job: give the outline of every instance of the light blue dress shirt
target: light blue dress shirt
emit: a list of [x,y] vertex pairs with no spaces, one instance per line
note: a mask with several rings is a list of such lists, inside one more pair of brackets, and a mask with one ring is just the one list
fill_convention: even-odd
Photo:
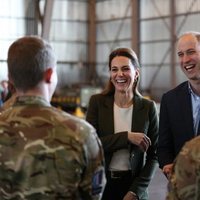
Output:
[[189,83],[189,89],[191,96],[192,105],[193,119],[193,125],[195,134],[197,134],[199,124],[200,120],[200,96],[199,96],[196,94],[195,94],[190,85]]

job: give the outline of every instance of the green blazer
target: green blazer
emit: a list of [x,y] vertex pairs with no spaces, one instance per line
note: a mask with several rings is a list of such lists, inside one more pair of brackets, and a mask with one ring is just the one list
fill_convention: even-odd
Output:
[[113,95],[108,95],[96,94],[98,95],[93,95],[90,99],[88,108],[86,116],[86,120],[96,128],[98,136],[101,140],[104,149],[105,161],[106,165],[105,167],[107,171],[109,166],[113,153],[117,150],[129,147],[130,153],[130,158],[131,168],[133,175],[133,179],[132,184],[129,191],[132,191],[138,195],[139,199],[145,200],[149,198],[148,197],[147,188],[151,180],[156,168],[158,164],[156,151],[157,147],[158,135],[158,116],[155,103],[153,101],[146,99],[139,95],[135,95],[133,102],[132,125],[132,132],[142,132],[148,136],[151,140],[151,145],[146,153],[141,151],[137,145],[131,144],[128,140],[128,132],[126,131],[114,134],[114,122],[113,109],[114,99]]

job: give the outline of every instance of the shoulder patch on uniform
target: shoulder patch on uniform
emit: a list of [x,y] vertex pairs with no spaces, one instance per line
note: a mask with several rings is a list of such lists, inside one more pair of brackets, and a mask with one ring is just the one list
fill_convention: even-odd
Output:
[[97,171],[96,171],[92,178],[92,195],[96,195],[101,193],[103,192],[104,182],[104,170],[102,169]]

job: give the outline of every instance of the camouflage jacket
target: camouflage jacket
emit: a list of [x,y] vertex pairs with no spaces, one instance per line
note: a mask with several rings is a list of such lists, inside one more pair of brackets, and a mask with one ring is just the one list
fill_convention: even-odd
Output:
[[100,199],[105,185],[104,162],[101,144],[93,127],[83,120],[79,119],[53,107],[43,99],[39,97],[25,97],[18,97],[14,105],[0,114],[0,199],[25,200],[58,200],[62,199],[73,200],[81,200]]
[[169,186],[169,193],[167,197],[167,200],[200,200],[200,136],[198,136],[185,144],[175,161],[173,170],[172,175],[170,179]]

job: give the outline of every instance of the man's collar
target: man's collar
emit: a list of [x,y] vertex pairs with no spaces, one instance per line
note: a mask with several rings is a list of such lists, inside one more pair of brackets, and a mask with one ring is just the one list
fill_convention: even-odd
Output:
[[194,98],[199,98],[200,96],[195,93],[192,88],[188,80],[188,88],[191,95],[193,95]]

